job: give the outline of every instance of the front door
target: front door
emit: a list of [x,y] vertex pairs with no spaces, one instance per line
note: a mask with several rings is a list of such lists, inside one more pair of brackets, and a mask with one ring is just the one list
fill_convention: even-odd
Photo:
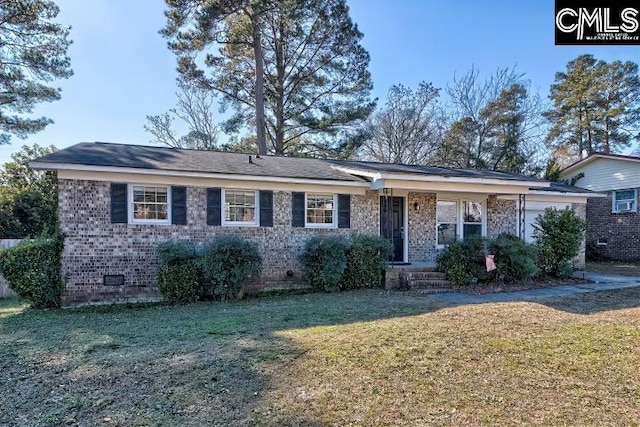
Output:
[[404,258],[404,197],[394,197],[380,196],[380,235],[385,238],[389,239],[392,245],[391,261],[396,262],[403,262]]

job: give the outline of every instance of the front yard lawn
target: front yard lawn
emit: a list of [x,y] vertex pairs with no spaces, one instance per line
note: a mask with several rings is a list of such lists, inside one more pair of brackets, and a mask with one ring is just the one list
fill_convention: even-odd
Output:
[[636,261],[597,261],[599,262],[592,261],[588,261],[585,268],[588,272],[607,274],[617,274],[627,276],[636,276],[640,277],[640,262]]
[[180,306],[106,307],[71,310],[37,311],[23,308],[16,300],[0,301],[0,425],[121,425],[247,425],[367,426],[382,425],[639,425],[640,419],[640,288],[532,302],[452,306],[412,294],[371,291],[285,296],[228,303],[202,303]]

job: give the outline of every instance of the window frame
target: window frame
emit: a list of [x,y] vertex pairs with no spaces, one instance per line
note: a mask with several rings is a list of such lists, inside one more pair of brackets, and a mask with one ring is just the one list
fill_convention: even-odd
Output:
[[[258,227],[260,223],[259,217],[260,209],[259,191],[257,190],[237,188],[221,188],[221,200],[220,204],[221,214],[221,226],[247,227]],[[234,192],[232,191],[247,192],[254,192],[254,221],[230,221],[226,220],[225,208],[226,200],[226,196],[227,192]]]
[[[455,233],[455,241],[459,240],[459,219],[460,201],[452,199],[436,199],[436,243],[437,247],[445,247],[448,243],[439,243],[438,239],[439,235],[439,228],[441,224],[454,224],[456,228]],[[455,222],[438,222],[438,202],[444,202],[455,203],[456,218]]]
[[[338,228],[337,216],[338,214],[338,195],[334,193],[310,192],[305,192],[305,201],[304,212],[305,228],[316,228],[331,229]],[[331,196],[333,201],[332,216],[332,223],[309,223],[308,220],[308,201],[309,195]]]
[[[131,184],[128,184],[128,216],[129,224],[145,224],[166,225],[170,225],[172,222],[172,193],[170,185],[147,183],[139,183]],[[145,188],[150,187],[161,188],[165,188],[167,192],[167,219],[135,219],[135,212],[134,187],[141,187]]]
[[[612,213],[621,213],[638,212],[638,205],[637,201],[638,193],[637,188],[629,188],[625,189],[612,190]],[[627,199],[617,200],[617,192],[626,192],[628,191],[633,191],[633,199]],[[632,202],[633,206],[631,210],[619,210],[616,205],[620,202]]]
[[[464,224],[479,224],[481,227],[480,237],[487,237],[487,200],[478,198],[468,197],[457,198],[453,197],[436,198],[436,223],[435,234],[436,248],[440,249],[444,248],[448,244],[442,244],[438,242],[438,228],[440,224],[454,224],[449,222],[443,223],[438,222],[437,206],[439,202],[456,202],[456,241],[462,241],[464,238]],[[479,223],[475,222],[466,222],[464,216],[464,202],[477,203],[481,205],[481,220]]]

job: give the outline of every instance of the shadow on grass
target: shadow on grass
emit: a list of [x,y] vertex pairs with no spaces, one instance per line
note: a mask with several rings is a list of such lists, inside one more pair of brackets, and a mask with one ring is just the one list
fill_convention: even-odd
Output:
[[[314,327],[350,324],[425,314],[456,305],[406,293],[373,290],[337,294],[312,294],[256,299],[231,303],[200,303],[181,306],[158,305],[97,307],[71,310],[24,310],[10,302],[0,303],[0,385],[11,392],[0,395],[0,425],[241,425],[279,425],[324,426],[321,416],[291,414],[272,393],[278,393],[277,379],[288,377],[283,373],[308,351],[279,335],[281,331],[305,329],[314,334]],[[640,288],[613,291],[598,292],[534,301],[555,309],[578,314],[587,314],[640,306]]]
[[640,287],[583,293],[569,296],[551,298],[535,301],[539,303],[555,309],[575,314],[585,315],[589,315],[601,312],[635,308],[640,307]]
[[0,304],[0,383],[5,390],[13,390],[1,397],[0,425],[94,425],[104,423],[116,425],[262,425],[275,418],[279,425],[322,426],[322,420],[290,418],[285,408],[274,407],[266,396],[274,387],[270,386],[273,374],[295,362],[304,352],[289,341],[278,336],[278,331],[362,322],[427,313],[450,305],[401,293],[366,291],[344,293],[339,295],[313,294],[256,299],[231,303],[201,303],[182,306],[155,305],[126,307],[120,306],[98,307],[69,310],[16,310],[15,303]]

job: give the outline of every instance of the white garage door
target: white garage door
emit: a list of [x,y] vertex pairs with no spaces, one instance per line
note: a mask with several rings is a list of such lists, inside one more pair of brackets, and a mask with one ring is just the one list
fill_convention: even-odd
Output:
[[539,202],[531,202],[527,201],[525,204],[525,241],[528,243],[533,243],[533,239],[532,235],[534,230],[533,225],[538,215],[542,214],[547,207],[550,207],[558,209],[564,209],[571,204],[563,203]]

